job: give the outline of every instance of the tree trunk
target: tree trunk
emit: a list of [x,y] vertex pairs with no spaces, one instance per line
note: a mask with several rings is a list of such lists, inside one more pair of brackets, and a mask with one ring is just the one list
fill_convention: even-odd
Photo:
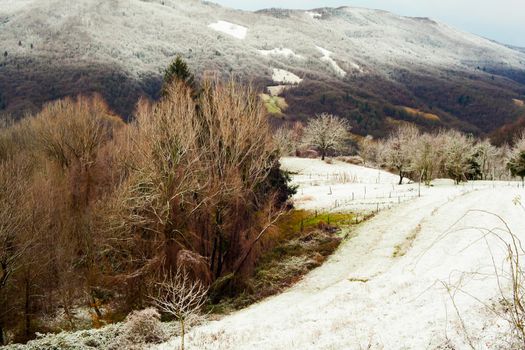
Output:
[[3,326],[0,322],[0,346],[5,345],[4,332]]
[[215,269],[215,264],[217,249],[217,237],[215,237],[213,241],[213,246],[212,253],[210,261],[210,271],[213,273]]
[[184,350],[185,344],[184,337],[185,339],[185,328],[184,319],[182,319],[180,320],[181,334],[181,350]]
[[26,279],[25,284],[25,293],[24,314],[24,335],[26,339],[29,339],[30,333],[30,283],[28,279]]
[[399,174],[400,179],[399,181],[399,185],[402,185],[404,177],[403,173],[401,171]]
[[94,296],[94,292],[92,289],[91,294],[92,302],[92,306],[96,314],[98,319],[100,320],[102,318],[102,314],[98,306],[98,303],[96,297]]
[[321,160],[323,160],[324,162],[325,158],[326,155],[324,150],[322,150],[321,153]]
[[223,255],[223,251],[222,247],[223,243],[222,236],[219,236],[218,250],[217,259],[217,269],[215,275],[215,279],[217,279],[221,276],[223,265],[223,260],[224,256]]

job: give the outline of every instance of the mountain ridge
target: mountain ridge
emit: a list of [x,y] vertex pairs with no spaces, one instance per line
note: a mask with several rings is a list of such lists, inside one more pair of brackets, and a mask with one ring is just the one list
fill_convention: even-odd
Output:
[[[27,1],[2,0],[5,6],[0,6],[0,50],[8,54],[0,62],[0,95],[6,111],[36,110],[46,101],[68,95],[100,91],[119,114],[130,116],[138,96],[158,97],[163,69],[178,54],[182,55],[199,78],[211,70],[223,76],[234,74],[240,79],[253,82],[262,90],[281,83],[272,79],[274,69],[284,70],[300,77],[304,81],[281,93],[290,106],[281,117],[286,121],[303,120],[314,114],[326,111],[339,114],[350,120],[356,132],[381,136],[393,125],[392,121],[407,120],[428,128],[454,127],[481,135],[516,120],[523,113],[511,100],[525,97],[525,53],[453,28],[431,19],[399,16],[386,11],[352,7],[320,8],[307,11],[270,9],[253,12],[228,9],[212,3],[197,1],[82,0],[72,3],[63,0]],[[414,108],[440,116],[440,122],[429,122],[409,115],[397,106]]]

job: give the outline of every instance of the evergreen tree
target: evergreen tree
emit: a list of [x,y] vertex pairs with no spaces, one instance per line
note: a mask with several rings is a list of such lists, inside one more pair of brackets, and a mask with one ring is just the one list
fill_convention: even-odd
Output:
[[182,56],[177,56],[175,60],[169,65],[165,71],[163,81],[162,94],[165,95],[166,91],[166,87],[170,85],[173,81],[178,80],[182,81],[190,87],[194,88],[195,81],[194,76],[189,69],[187,63],[180,57]]

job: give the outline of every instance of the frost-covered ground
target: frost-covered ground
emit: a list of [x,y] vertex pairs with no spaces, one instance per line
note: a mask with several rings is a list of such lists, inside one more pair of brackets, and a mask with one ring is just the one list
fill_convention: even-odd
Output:
[[[484,237],[480,228],[490,229],[503,228],[503,224],[488,212],[499,214],[516,234],[525,239],[524,219],[525,212],[512,202],[516,197],[525,195],[525,190],[517,187],[517,183],[501,182],[477,182],[456,186],[447,180],[436,181],[432,187],[422,189],[421,195],[394,201],[385,207],[372,219],[359,226],[352,237],[346,241],[326,264],[309,274],[298,284],[286,292],[224,318],[193,329],[187,337],[188,349],[468,349],[466,333],[476,349],[508,349],[508,325],[491,313],[482,303],[497,304],[500,294],[493,273],[492,256],[497,264],[501,263],[505,254],[502,243],[490,235]],[[287,158],[282,161],[284,167],[297,173],[293,181],[301,186],[296,198],[299,207],[329,210],[355,210],[361,208],[349,200],[338,208],[333,207],[334,198],[347,199],[354,193],[354,201],[359,203],[363,187],[367,186],[367,200],[381,203],[388,194],[417,194],[417,184],[396,185],[397,177],[382,171],[336,162],[330,165],[318,160]],[[459,287],[454,300],[465,326],[463,327],[445,286]],[[174,339],[156,349],[174,349],[179,339]]]

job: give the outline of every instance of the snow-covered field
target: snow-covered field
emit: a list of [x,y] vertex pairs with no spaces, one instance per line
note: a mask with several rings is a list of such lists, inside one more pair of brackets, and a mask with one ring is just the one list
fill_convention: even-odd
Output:
[[274,68],[273,71],[272,77],[273,81],[277,83],[290,84],[295,85],[293,84],[298,84],[302,82],[302,79],[298,76],[293,73],[290,72],[282,69],[278,69]]
[[209,27],[214,30],[227,34],[238,39],[245,39],[246,36],[248,31],[248,28],[235,24],[225,21],[219,20],[218,22],[210,24]]
[[[336,162],[329,164],[316,160],[288,158],[282,160],[283,167],[295,172],[294,182],[300,186],[296,199],[298,207],[340,211],[360,209],[359,202],[369,200],[369,210],[389,196],[397,199],[379,208],[380,212],[372,219],[359,226],[328,262],[308,275],[298,284],[286,292],[219,320],[192,330],[186,339],[189,349],[469,349],[469,340],[476,349],[507,349],[508,325],[489,311],[483,304],[498,303],[500,294],[493,272],[493,260],[497,264],[504,262],[505,250],[501,242],[480,229],[504,229],[503,223],[491,213],[500,215],[515,234],[524,238],[524,210],[512,202],[519,196],[525,195],[525,191],[512,182],[477,182],[456,186],[447,180],[436,181],[433,187],[423,187],[419,198],[416,184],[397,185],[397,177],[382,171]],[[156,349],[173,349],[179,340],[174,339]],[[345,200],[344,205],[334,208],[335,199]],[[456,310],[446,286],[455,297]],[[365,198],[364,185],[368,189]]]

